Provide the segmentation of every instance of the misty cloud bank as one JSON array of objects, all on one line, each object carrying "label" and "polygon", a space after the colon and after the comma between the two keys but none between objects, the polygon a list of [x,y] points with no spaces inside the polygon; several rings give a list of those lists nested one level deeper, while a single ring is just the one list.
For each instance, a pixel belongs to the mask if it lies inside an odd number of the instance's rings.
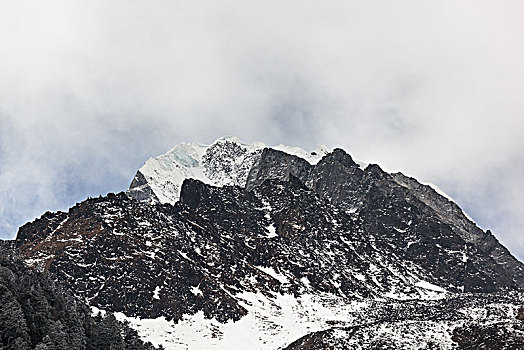
[{"label": "misty cloud bank", "polygon": [[524,27],[522,17],[524,6],[520,1],[445,1],[434,2],[414,1],[298,1],[148,2],[144,1],[78,2],[65,1],[3,2],[0,6],[0,237],[13,238],[18,226],[48,210],[65,209],[89,196],[124,190],[141,164],[149,157],[160,154],[181,141],[211,142],[222,135],[233,134],[249,142],[258,140],[269,144],[286,143],[312,150],[318,144],[342,147],[359,160],[380,163],[387,170],[403,172],[438,185],[451,195],[483,228],[490,228],[511,251],[524,258],[524,118]]}]

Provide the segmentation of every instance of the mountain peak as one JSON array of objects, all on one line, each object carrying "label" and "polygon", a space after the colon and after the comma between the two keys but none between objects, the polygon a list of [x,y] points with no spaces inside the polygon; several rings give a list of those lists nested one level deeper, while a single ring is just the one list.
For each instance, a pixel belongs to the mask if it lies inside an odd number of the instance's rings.
[{"label": "mountain peak", "polygon": [[[388,173],[375,164],[363,167],[342,149],[329,150],[324,145],[309,153],[299,148],[282,145],[268,147],[261,143],[247,144],[234,137],[223,137],[211,144],[181,143],[163,155],[149,160],[138,172],[127,193],[85,200],[66,212],[50,213],[20,228],[15,245],[28,264],[38,264],[93,307],[122,314],[147,336],[165,340],[169,348],[262,349],[303,349],[306,343],[316,347],[348,349],[348,341],[365,344],[357,348],[417,348],[423,335],[440,328],[439,342],[452,349],[450,337],[469,333],[471,329],[457,327],[495,321],[494,331],[514,325],[506,319],[524,299],[524,267],[489,231],[485,232],[470,221],[456,204],[432,188],[400,173]],[[382,340],[385,328],[398,329],[390,335],[397,340],[411,334],[414,338],[403,346],[390,346],[386,343],[366,343],[368,333]],[[237,346],[240,333],[244,334],[242,346]],[[146,328],[146,324],[162,325],[157,329]],[[334,345],[340,335],[340,348]]]},{"label": "mountain peak", "polygon": [[308,152],[298,147],[294,147],[281,144],[270,147],[261,142],[246,143],[237,137],[228,135],[219,138],[209,145],[199,143],[185,142],[180,143],[164,154],[148,160],[137,172],[127,192],[129,196],[143,202],[158,203],[169,203],[174,204],[180,197],[181,186],[184,179],[198,179],[204,183],[217,186],[234,185],[245,187],[250,170],[260,159],[263,149],[270,148],[304,159],[311,164],[315,164],[324,156],[331,152],[326,145],[319,145],[313,152]]}]

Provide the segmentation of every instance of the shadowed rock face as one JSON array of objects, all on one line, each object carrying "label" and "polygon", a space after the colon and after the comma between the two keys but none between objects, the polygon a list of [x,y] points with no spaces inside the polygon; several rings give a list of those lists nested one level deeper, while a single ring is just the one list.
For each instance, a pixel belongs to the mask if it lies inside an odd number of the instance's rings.
[{"label": "shadowed rock face", "polygon": [[157,197],[149,185],[144,175],[139,171],[138,171],[135,176],[130,186],[132,190],[130,194],[134,198],[140,201],[157,203],[158,199]]},{"label": "shadowed rock face", "polygon": [[518,310],[516,317],[519,320],[524,320],[524,307],[520,307]]},{"label": "shadowed rock face", "polygon": [[289,180],[290,175],[296,177],[304,183],[308,180],[312,167],[306,160],[293,155],[287,154],[281,151],[268,148],[265,148],[262,152],[261,158],[251,169],[247,178],[246,189],[250,190],[258,186],[266,179],[278,179],[286,181]]}]

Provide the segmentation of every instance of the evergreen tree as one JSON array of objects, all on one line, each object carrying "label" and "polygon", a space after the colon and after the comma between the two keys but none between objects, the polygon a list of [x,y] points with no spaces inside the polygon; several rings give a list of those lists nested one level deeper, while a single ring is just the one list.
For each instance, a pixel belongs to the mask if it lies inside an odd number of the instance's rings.
[{"label": "evergreen tree", "polygon": [[21,307],[9,289],[0,280],[0,343],[6,348],[13,349],[28,349],[29,347],[30,339],[24,315]]},{"label": "evergreen tree", "polygon": [[67,350],[71,349],[80,350],[151,350],[156,349],[149,343],[145,343],[139,338],[137,333],[127,325],[120,322],[111,313],[104,317],[100,315],[92,317],[89,307],[73,297],[71,293],[63,291],[59,286],[55,286],[48,273],[44,273],[28,267],[9,250],[0,245],[0,350]]}]

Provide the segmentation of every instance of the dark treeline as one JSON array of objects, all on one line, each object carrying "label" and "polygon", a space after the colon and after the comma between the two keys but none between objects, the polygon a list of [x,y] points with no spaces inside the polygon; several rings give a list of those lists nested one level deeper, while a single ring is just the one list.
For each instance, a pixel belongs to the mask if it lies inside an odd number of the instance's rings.
[{"label": "dark treeline", "polygon": [[149,343],[144,343],[138,336],[137,332],[124,323],[118,321],[112,314],[92,316],[89,307],[58,286],[56,286],[47,273],[28,267],[16,256],[12,250],[0,244],[0,350],[24,350],[28,349],[49,350],[75,349],[82,350],[108,349],[115,350],[150,350],[157,349]]}]

